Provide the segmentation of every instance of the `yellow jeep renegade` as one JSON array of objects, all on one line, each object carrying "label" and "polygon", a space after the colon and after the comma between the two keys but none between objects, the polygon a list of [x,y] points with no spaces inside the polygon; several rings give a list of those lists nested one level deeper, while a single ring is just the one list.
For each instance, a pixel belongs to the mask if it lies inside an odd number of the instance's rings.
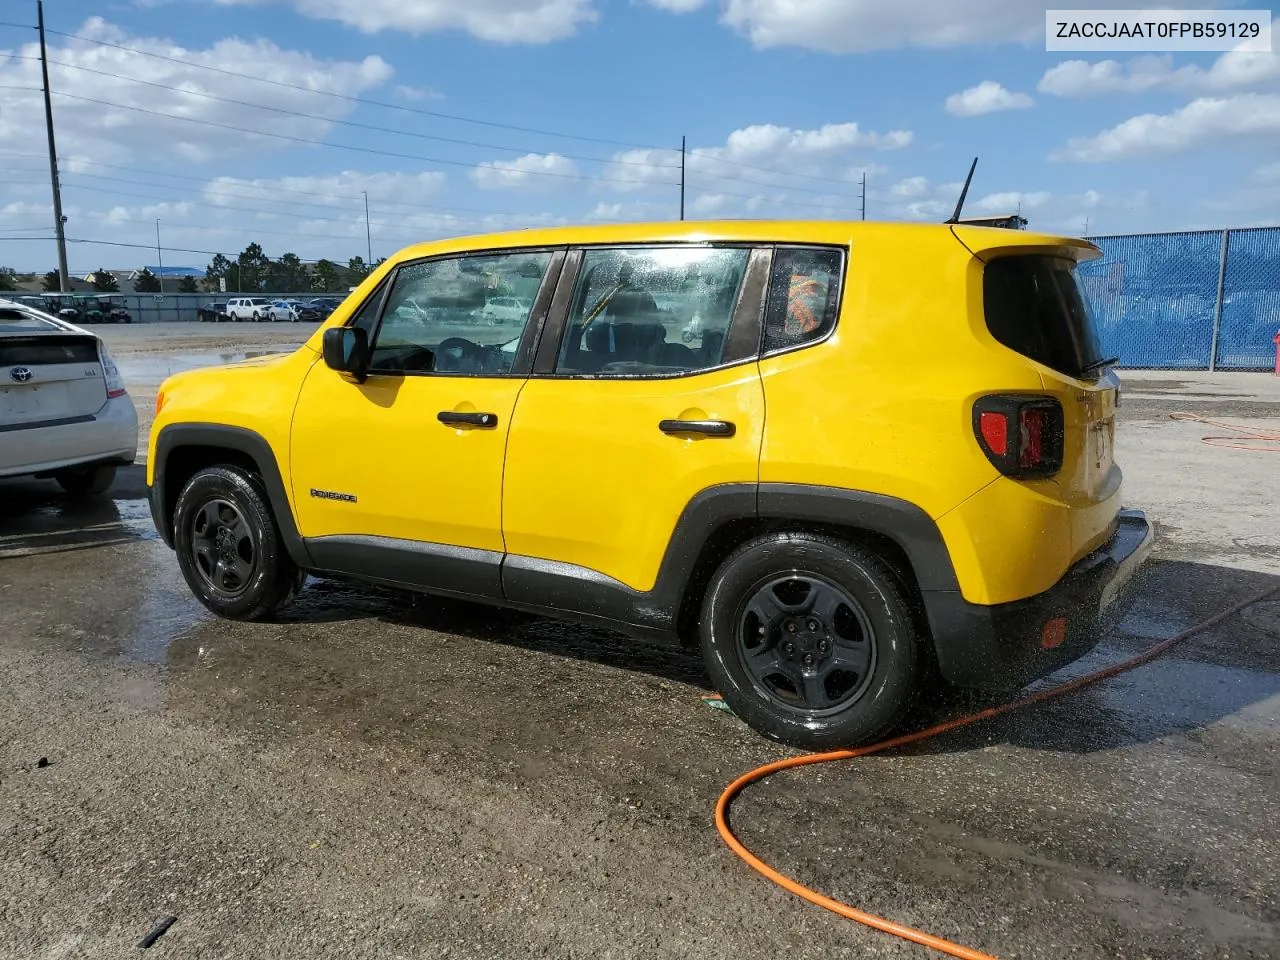
[{"label": "yellow jeep renegade", "polygon": [[911,704],[930,665],[953,684],[1000,689],[1024,684],[1080,656],[1093,645],[1151,539],[1143,514],[1121,510],[1121,475],[1112,458],[1118,388],[1073,275],[1076,262],[1099,254],[1088,242],[1023,232],[947,225],[733,222],[566,228],[447,240],[404,249],[372,274],[296,353],[175,375],[160,388],[147,472],[154,521],[199,600],[225,618],[266,619],[295,596],[307,572],[331,573],[700,643],[711,677],[735,712],[766,736],[809,749],[856,743],[885,733]]}]

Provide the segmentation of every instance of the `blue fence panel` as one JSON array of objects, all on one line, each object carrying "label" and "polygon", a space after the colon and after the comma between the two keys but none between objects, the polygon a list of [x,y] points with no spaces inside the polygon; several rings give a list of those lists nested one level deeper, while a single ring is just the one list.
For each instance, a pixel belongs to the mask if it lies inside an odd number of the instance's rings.
[{"label": "blue fence panel", "polygon": [[1280,228],[1230,230],[1216,366],[1221,369],[1272,369],[1276,359],[1274,337],[1280,329]]},{"label": "blue fence panel", "polygon": [[1221,248],[1221,230],[1187,233],[1097,237],[1089,238],[1103,250],[1104,258],[1082,265],[1079,273],[1094,310],[1105,355],[1118,356],[1122,367],[1181,369],[1206,369],[1210,363]]}]

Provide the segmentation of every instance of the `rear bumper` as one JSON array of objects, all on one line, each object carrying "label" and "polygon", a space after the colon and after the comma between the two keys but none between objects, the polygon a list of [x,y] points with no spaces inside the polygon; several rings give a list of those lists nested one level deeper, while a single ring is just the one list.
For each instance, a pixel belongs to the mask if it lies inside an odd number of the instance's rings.
[{"label": "rear bumper", "polygon": [[99,463],[132,464],[136,457],[138,438],[138,417],[132,401],[127,394],[109,400],[93,415],[57,420],[0,430],[0,477],[41,474],[68,467]]},{"label": "rear bumper", "polygon": [[[1150,552],[1153,530],[1142,512],[1125,510],[1120,513],[1115,532],[1107,543],[1072,567],[1057,584],[1041,594],[1014,602],[987,606],[966,602],[958,592],[926,592],[925,603],[943,678],[959,686],[998,690],[1016,689],[1075,660],[1091,650],[1124,610],[1131,578]],[[1065,620],[1065,631],[1046,634],[1046,625],[1060,618]]]}]

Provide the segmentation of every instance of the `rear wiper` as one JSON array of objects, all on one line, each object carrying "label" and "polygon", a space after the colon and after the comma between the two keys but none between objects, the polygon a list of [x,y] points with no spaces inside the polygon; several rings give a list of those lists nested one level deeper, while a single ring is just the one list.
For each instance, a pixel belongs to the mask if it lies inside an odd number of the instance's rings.
[{"label": "rear wiper", "polygon": [[1081,373],[1087,375],[1114,365],[1120,361],[1119,356],[1095,361],[1082,368]]}]

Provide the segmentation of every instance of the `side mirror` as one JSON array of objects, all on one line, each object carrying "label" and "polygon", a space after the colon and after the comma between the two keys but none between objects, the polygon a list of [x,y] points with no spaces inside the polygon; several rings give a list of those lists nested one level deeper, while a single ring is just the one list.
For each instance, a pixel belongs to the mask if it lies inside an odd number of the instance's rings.
[{"label": "side mirror", "polygon": [[361,327],[337,327],[325,330],[322,342],[322,353],[325,364],[332,369],[351,374],[356,382],[363,383],[367,377],[369,354],[367,332]]}]

